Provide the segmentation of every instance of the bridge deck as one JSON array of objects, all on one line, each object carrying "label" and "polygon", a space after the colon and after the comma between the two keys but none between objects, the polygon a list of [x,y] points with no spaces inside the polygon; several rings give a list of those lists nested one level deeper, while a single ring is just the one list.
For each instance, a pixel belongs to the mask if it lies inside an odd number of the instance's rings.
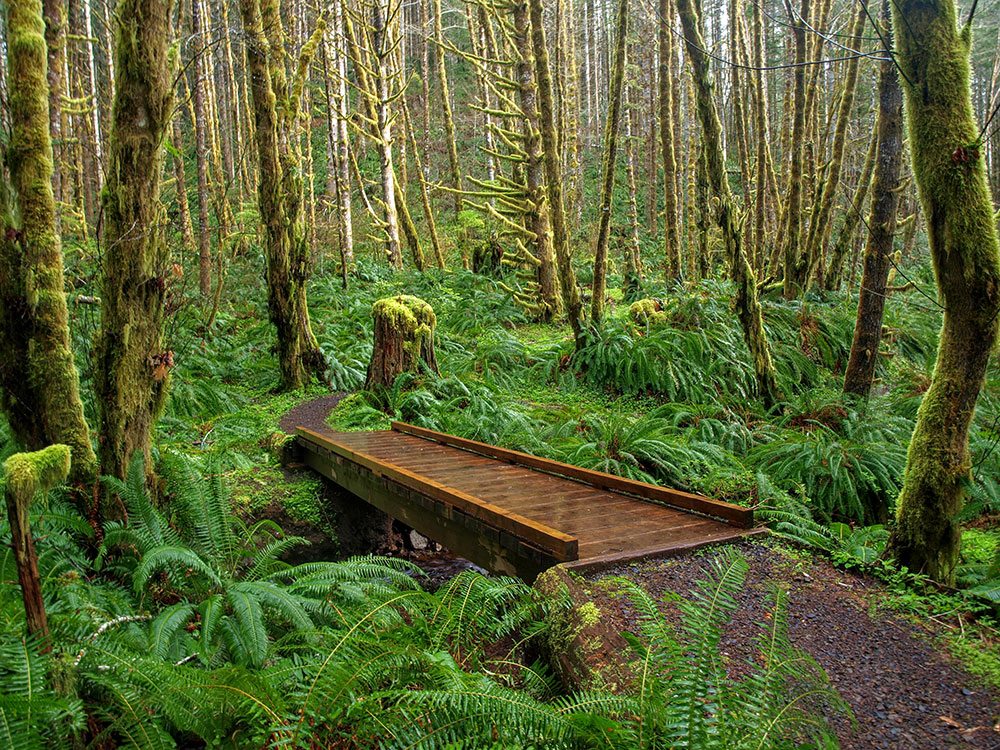
[{"label": "bridge deck", "polygon": [[344,433],[317,426],[297,430],[307,464],[372,504],[485,567],[529,578],[553,564],[579,560],[581,564],[609,562],[671,552],[742,537],[752,532],[752,511],[696,495],[637,482],[396,422],[390,431]]}]

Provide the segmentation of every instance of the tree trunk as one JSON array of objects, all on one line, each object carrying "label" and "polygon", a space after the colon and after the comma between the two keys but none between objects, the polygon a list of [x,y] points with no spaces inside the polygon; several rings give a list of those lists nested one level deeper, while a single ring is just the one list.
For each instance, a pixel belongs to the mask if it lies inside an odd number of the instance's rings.
[{"label": "tree trunk", "polygon": [[397,208],[395,198],[396,189],[393,163],[391,121],[389,110],[390,96],[390,81],[392,77],[387,68],[390,64],[388,51],[386,22],[387,8],[382,5],[385,0],[375,0],[372,5],[372,33],[373,65],[375,92],[376,133],[378,141],[386,231],[386,253],[391,264],[396,268],[402,268],[402,256],[400,244]]},{"label": "tree trunk", "polygon": [[52,142],[53,178],[54,197],[57,205],[57,222],[59,218],[59,204],[64,200],[63,189],[63,156],[61,116],[64,83],[62,74],[66,44],[66,25],[65,2],[61,0],[43,0],[43,11],[45,26],[45,38],[47,49],[47,75],[49,106],[49,129]]},{"label": "tree trunk", "polygon": [[631,88],[626,86],[625,120],[626,173],[629,197],[628,211],[629,221],[629,240],[623,243],[623,293],[626,300],[633,298],[640,290],[642,280],[640,266],[641,251],[638,214],[636,168],[633,120],[633,112],[629,95]]},{"label": "tree trunk", "polygon": [[877,127],[871,137],[859,180],[852,197],[849,210],[845,213],[844,222],[830,256],[830,263],[824,278],[825,288],[829,291],[834,291],[840,288],[844,273],[844,267],[848,252],[853,247],[856,230],[863,216],[864,205],[871,185],[874,170],[878,140],[878,132]]},{"label": "tree trunk", "polygon": [[540,305],[539,316],[542,321],[550,321],[559,313],[560,306],[553,234],[550,222],[550,208],[545,185],[545,168],[538,111],[534,53],[531,46],[529,13],[526,3],[516,3],[512,5],[513,27],[513,39],[516,50],[515,74],[518,85],[519,106],[523,115],[522,122],[524,157],[524,178],[527,209],[524,226],[533,234],[534,257],[538,262],[536,278],[539,285]]},{"label": "tree trunk", "polygon": [[953,582],[961,532],[954,518],[964,501],[964,487],[970,480],[968,432],[997,332],[997,315],[1000,310],[1000,249],[983,159],[975,144],[978,131],[970,101],[970,69],[971,27],[958,28],[954,0],[900,0],[893,4],[893,22],[899,32],[896,46],[898,62],[906,76],[903,86],[914,175],[919,189],[939,293],[945,309],[935,369],[918,413],[897,510],[897,524],[890,541],[890,552],[900,564],[944,582]]},{"label": "tree trunk", "polygon": [[354,264],[354,243],[350,184],[348,114],[349,98],[347,88],[347,73],[343,19],[343,0],[334,0],[334,31],[333,42],[335,62],[336,80],[334,85],[336,112],[335,126],[336,192],[338,208],[338,224],[341,250],[345,269]]},{"label": "tree trunk", "polygon": [[674,138],[672,93],[673,85],[672,63],[673,53],[673,27],[674,5],[673,0],[659,0],[659,61],[659,120],[661,152],[663,161],[664,215],[664,245],[666,278],[668,282],[680,281],[682,277],[682,266],[677,221],[677,203],[675,173],[677,168]]},{"label": "tree trunk", "polygon": [[697,108],[703,135],[704,156],[708,178],[718,202],[716,220],[722,232],[736,293],[735,305],[755,373],[759,395],[767,408],[776,404],[779,398],[775,372],[756,289],[756,280],[745,251],[741,232],[725,170],[725,161],[721,138],[721,124],[712,94],[713,86],[709,69],[705,43],[700,30],[699,12],[694,5],[694,0],[678,0],[678,10],[681,20],[696,93]]},{"label": "tree trunk", "polygon": [[542,0],[516,0],[516,2],[527,2],[531,28],[532,51],[534,55],[539,107],[539,123],[554,245],[564,305],[577,342],[580,342],[583,329],[583,316],[582,303],[572,264],[569,243],[569,231],[563,198],[563,179],[559,146],[555,125],[555,111],[552,82],[545,35]]},{"label": "tree trunk", "polygon": [[171,0],[118,0],[120,23],[116,36],[115,61],[119,73],[112,114],[108,178],[103,200],[104,252],[101,327],[96,348],[95,385],[101,429],[100,455],[103,472],[123,479],[134,452],[143,454],[149,469],[152,430],[165,402],[173,353],[164,349],[162,340],[165,296],[168,282],[169,250],[164,237],[165,215],[160,201],[163,143],[173,112],[173,84],[169,49]]},{"label": "tree trunk", "polygon": [[[414,132],[408,105],[405,98],[401,98],[400,105],[403,111],[405,133],[412,149],[420,189],[423,211],[437,266],[442,271],[445,267],[445,259],[438,235],[435,216],[425,175],[417,141]],[[423,263],[421,254],[421,267]]]},{"label": "tree trunk", "polygon": [[56,442],[68,445],[76,456],[73,481],[80,484],[96,479],[97,467],[79,391],[79,380],[72,352],[63,276],[63,259],[52,187],[52,155],[43,18],[41,0],[8,0],[6,26],[9,73],[9,95],[10,139],[6,155],[11,185],[1,185],[0,293],[0,401],[14,435],[22,445],[34,451]]},{"label": "tree trunk", "polygon": [[[282,386],[287,390],[301,387],[313,376],[325,379],[326,363],[311,328],[306,295],[309,266],[308,249],[303,235],[301,219],[301,183],[298,161],[291,145],[294,140],[292,130],[297,118],[301,87],[299,78],[289,84],[284,67],[288,53],[284,46],[284,36],[276,0],[240,0],[240,7],[246,38],[246,57],[250,78],[259,166],[258,206],[264,228],[267,271],[269,316],[276,329]],[[308,64],[320,37],[314,36],[303,48],[298,68]],[[272,38],[265,38],[265,26]]]},{"label": "tree trunk", "polygon": [[437,320],[431,307],[424,301],[407,294],[378,300],[372,307],[374,323],[374,347],[365,382],[365,390],[391,387],[396,378],[404,372],[418,372],[423,365],[438,373],[434,347],[434,333]]},{"label": "tree trunk", "polygon": [[[879,82],[878,145],[872,192],[873,196],[871,213],[867,224],[869,231],[864,257],[863,273],[853,340],[843,386],[844,392],[867,398],[872,387],[882,338],[882,326],[888,276],[897,219],[902,158],[902,92],[893,60],[884,60],[880,66]],[[891,39],[891,33],[888,0],[884,0],[882,13],[885,23],[884,37]]]},{"label": "tree trunk", "polygon": [[203,299],[207,300],[211,294],[211,255],[209,229],[209,157],[205,87],[205,48],[202,15],[201,0],[191,0],[191,24],[193,44],[193,97],[196,152],[198,210],[198,225],[199,289]]},{"label": "tree trunk", "polygon": [[785,212],[784,243],[783,247],[784,269],[783,293],[786,299],[793,299],[801,292],[805,279],[805,261],[801,239],[801,223],[803,184],[803,165],[806,122],[806,71],[805,67],[807,42],[803,22],[809,19],[810,0],[802,0],[800,15],[801,20],[796,19],[791,11],[790,0],[785,0],[792,20],[795,39],[795,55],[793,113],[793,125],[791,135],[791,154],[787,188],[788,199]]},{"label": "tree trunk", "polygon": [[609,96],[609,109],[605,125],[605,140],[602,188],[598,229],[595,253],[591,319],[595,326],[599,324],[603,315],[606,287],[607,260],[617,161],[618,134],[621,117],[622,91],[625,68],[628,30],[628,0],[618,0],[614,59]]},{"label": "tree trunk", "polygon": [[185,165],[183,156],[184,152],[184,140],[179,121],[181,113],[177,112],[172,123],[172,142],[177,154],[174,158],[175,181],[178,210],[178,221],[180,226],[182,245],[185,250],[194,246],[194,234],[190,214],[190,208],[187,194]]},{"label": "tree trunk", "polygon": [[[814,278],[822,286],[826,262],[825,243],[840,181],[849,123],[851,117],[861,58],[855,57],[846,62],[847,68],[843,84],[844,88],[838,105],[837,120],[831,155],[824,180],[820,183],[816,200],[811,214],[806,242],[805,253],[809,261],[805,282],[810,285]],[[858,5],[850,37],[860,44],[866,13],[863,6]],[[893,218],[896,213],[893,206]]]},{"label": "tree trunk", "polygon": [[438,72],[443,114],[451,173],[452,186],[455,191],[454,196],[454,202],[456,214],[462,210],[462,176],[458,156],[455,127],[451,104],[446,63],[443,31],[442,8],[441,0],[434,0],[434,35],[436,46],[436,57],[438,64]]}]

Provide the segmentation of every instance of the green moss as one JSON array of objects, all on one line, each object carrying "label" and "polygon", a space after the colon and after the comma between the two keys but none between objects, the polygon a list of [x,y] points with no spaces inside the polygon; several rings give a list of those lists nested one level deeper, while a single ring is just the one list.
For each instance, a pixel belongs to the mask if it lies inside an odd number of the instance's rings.
[{"label": "green moss", "polygon": [[600,610],[593,601],[585,603],[578,608],[577,613],[580,623],[581,629],[595,625],[600,622],[601,616]]},{"label": "green moss", "polygon": [[636,324],[650,327],[655,326],[664,325],[669,322],[669,317],[663,310],[662,304],[660,300],[646,298],[632,303],[629,307],[629,313],[631,318]]},{"label": "green moss", "polygon": [[280,508],[291,520],[320,526],[324,519],[321,503],[322,491],[322,481],[310,473],[297,473],[290,477],[276,467],[253,467],[248,469],[234,470],[227,475],[227,481],[232,488],[231,495],[234,512],[245,518],[257,518],[270,507]]},{"label": "green moss", "polygon": [[50,132],[45,29],[40,0],[13,0],[7,4],[10,140],[5,162],[9,170],[11,191],[5,188],[0,250],[0,340],[4,362],[0,364],[0,401],[20,442],[29,449],[39,449],[53,443],[66,444],[73,450],[73,480],[82,484],[96,478],[97,466],[79,392],[79,380],[71,350],[66,301],[64,290],[62,246],[56,227],[56,211],[52,187],[53,165]]},{"label": "green moss", "polygon": [[28,453],[18,453],[7,459],[4,464],[6,491],[12,493],[18,505],[27,506],[37,494],[47,492],[65,481],[70,471],[71,452],[69,447],[64,445],[53,445],[39,451]]},{"label": "green moss", "polygon": [[327,424],[332,428],[339,431],[352,431],[385,430],[390,429],[392,420],[389,415],[371,406],[363,393],[355,393],[343,398],[327,417]]},{"label": "green moss", "polygon": [[935,275],[944,313],[937,358],[931,382],[919,408],[916,425],[910,444],[903,486],[897,505],[897,525],[890,542],[890,551],[900,564],[944,583],[953,583],[961,533],[954,519],[964,503],[964,489],[970,478],[969,429],[997,333],[1000,304],[1000,243],[993,215],[993,205],[970,96],[970,30],[957,28],[956,5],[949,0],[904,0],[893,4],[894,26],[907,29],[896,37],[914,174],[920,195]]},{"label": "green moss", "polygon": [[970,673],[980,678],[988,685],[995,689],[1000,688],[1000,645],[994,641],[990,641],[973,637],[950,636],[945,639],[948,649],[953,656],[961,662],[963,667]]},{"label": "green moss", "polygon": [[419,298],[409,295],[398,295],[394,297],[380,299],[373,304],[372,311],[374,317],[388,320],[394,329],[404,333],[410,338],[415,339],[428,335],[432,335],[436,324],[436,316],[430,305]]}]

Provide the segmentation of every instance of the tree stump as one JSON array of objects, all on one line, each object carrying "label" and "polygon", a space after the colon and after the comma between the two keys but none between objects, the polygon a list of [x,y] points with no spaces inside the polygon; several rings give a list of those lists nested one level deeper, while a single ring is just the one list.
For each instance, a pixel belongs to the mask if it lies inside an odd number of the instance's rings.
[{"label": "tree stump", "polygon": [[28,633],[37,638],[43,651],[50,649],[49,634],[36,553],[29,523],[29,509],[32,502],[38,495],[46,492],[65,481],[69,473],[71,464],[70,448],[64,445],[53,445],[37,452],[15,454],[5,461],[6,484],[4,493],[11,533],[11,543],[23,599]]},{"label": "tree stump", "polygon": [[401,373],[418,371],[422,363],[434,372],[438,372],[434,348],[435,315],[429,304],[413,296],[401,295],[382,299],[374,303],[372,310],[374,321],[374,347],[364,387],[369,390],[378,387],[390,387]]}]

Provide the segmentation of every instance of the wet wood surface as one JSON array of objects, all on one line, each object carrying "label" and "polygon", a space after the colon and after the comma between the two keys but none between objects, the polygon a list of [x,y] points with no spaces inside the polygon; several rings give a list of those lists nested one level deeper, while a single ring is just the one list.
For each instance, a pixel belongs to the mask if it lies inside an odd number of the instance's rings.
[{"label": "wet wood surface", "polygon": [[551,565],[563,562],[662,556],[708,544],[736,540],[752,532],[753,511],[698,495],[642,483],[395,422],[392,430],[365,432],[336,432],[322,425],[303,425],[296,431],[307,464],[370,503],[490,570],[530,578]]}]

